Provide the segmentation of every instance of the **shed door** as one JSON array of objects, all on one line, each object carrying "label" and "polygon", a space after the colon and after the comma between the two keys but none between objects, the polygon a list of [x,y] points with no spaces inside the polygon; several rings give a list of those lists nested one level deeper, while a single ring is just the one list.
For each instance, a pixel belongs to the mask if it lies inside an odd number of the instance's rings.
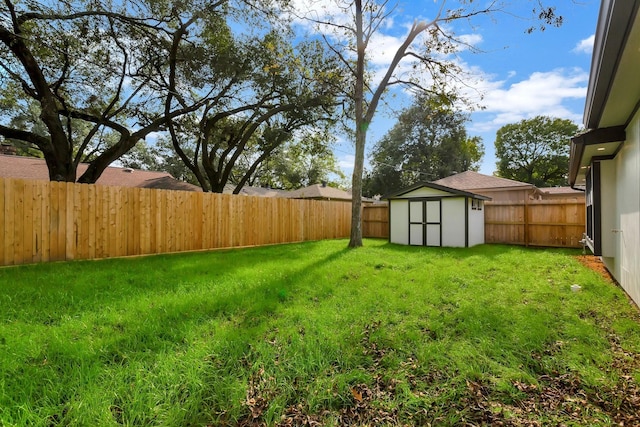
[{"label": "shed door", "polygon": [[409,200],[409,244],[423,246],[441,246],[441,200]]}]

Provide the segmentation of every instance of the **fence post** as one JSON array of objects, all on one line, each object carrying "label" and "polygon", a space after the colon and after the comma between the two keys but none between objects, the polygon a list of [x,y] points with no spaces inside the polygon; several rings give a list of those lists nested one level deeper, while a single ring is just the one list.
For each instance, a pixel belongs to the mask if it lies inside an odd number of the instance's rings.
[{"label": "fence post", "polygon": [[525,194],[524,203],[524,233],[525,247],[529,246],[529,231],[528,210],[528,196],[529,195]]}]

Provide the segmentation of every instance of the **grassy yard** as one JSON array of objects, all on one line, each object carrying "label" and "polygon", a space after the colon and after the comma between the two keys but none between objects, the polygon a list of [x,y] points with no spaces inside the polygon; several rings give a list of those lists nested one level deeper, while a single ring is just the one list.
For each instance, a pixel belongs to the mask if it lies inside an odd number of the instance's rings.
[{"label": "grassy yard", "polygon": [[[338,240],[249,249],[99,261],[60,263],[0,269],[0,425],[82,426],[207,425],[611,425],[640,423],[640,315],[621,290],[574,259],[580,252],[489,245],[466,249],[403,247],[369,239],[363,248],[348,251],[346,241]],[[571,292],[572,284],[583,286],[579,292]]]}]

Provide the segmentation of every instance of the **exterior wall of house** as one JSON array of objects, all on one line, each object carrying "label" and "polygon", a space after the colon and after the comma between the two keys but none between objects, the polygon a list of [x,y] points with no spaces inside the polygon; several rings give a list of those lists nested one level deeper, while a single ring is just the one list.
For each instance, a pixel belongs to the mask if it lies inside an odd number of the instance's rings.
[{"label": "exterior wall of house", "polygon": [[618,220],[617,209],[613,209],[617,202],[616,159],[600,161],[601,199],[601,252],[603,257],[616,257],[618,234],[616,231],[619,227]]},{"label": "exterior wall of house", "polygon": [[[640,111],[635,116],[626,130],[627,139],[614,160],[615,164],[615,176],[613,185],[617,186],[615,209],[615,219],[614,244],[615,250],[613,256],[603,256],[604,263],[616,279],[636,303],[640,304],[640,263],[636,260],[640,259],[640,118]],[[612,208],[603,201],[602,206],[603,212]],[[603,224],[603,236],[609,233],[611,229],[605,229]],[[609,183],[604,184],[608,187],[602,189],[604,194],[609,188]]]}]

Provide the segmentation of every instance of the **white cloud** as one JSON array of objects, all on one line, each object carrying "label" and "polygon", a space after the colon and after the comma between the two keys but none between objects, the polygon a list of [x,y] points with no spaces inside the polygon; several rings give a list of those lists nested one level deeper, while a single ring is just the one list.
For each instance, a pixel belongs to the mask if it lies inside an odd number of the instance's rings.
[{"label": "white cloud", "polygon": [[355,156],[350,154],[344,154],[339,157],[338,161],[338,165],[340,169],[345,176],[350,177],[353,172],[355,160]]},{"label": "white cloud", "polygon": [[404,40],[404,36],[399,37],[383,34],[379,32],[374,34],[370,42],[368,51],[369,59],[374,66],[380,66],[386,69],[391,62],[395,54]]},{"label": "white cloud", "polygon": [[586,94],[589,74],[580,69],[557,69],[547,72],[533,72],[527,79],[508,85],[506,81],[485,82],[484,89],[485,97],[481,104],[486,108],[482,111],[483,118],[488,115],[490,119],[479,123],[475,121],[471,129],[478,132],[484,132],[496,129],[502,125],[515,122],[538,115],[546,115],[568,119],[580,123],[581,116],[573,112],[565,105],[566,101],[583,99]]},{"label": "white cloud", "polygon": [[161,133],[157,132],[151,132],[145,137],[145,141],[146,141],[149,143],[155,144],[160,137],[161,135]]},{"label": "white cloud", "polygon": [[578,42],[574,49],[572,51],[576,53],[582,53],[591,54],[593,50],[595,35],[591,35],[591,36]]},{"label": "white cloud", "polygon": [[466,46],[460,46],[458,47],[462,50],[466,50],[468,46],[475,47],[476,47],[483,42],[483,38],[482,35],[478,34],[466,34],[458,37],[460,41],[466,45],[468,45]]}]

